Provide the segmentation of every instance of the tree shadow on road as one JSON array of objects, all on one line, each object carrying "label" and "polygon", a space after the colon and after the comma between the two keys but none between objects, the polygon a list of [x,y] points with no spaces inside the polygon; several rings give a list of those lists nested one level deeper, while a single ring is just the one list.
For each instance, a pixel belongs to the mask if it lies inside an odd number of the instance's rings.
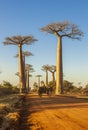
[{"label": "tree shadow on road", "polygon": [[54,96],[52,97],[44,96],[41,98],[40,98],[37,96],[32,96],[34,97],[29,96],[30,111],[32,112],[41,111],[44,109],[57,109],[72,108],[82,108],[83,107],[88,108],[88,98],[84,99],[86,98],[78,98],[74,96]]}]

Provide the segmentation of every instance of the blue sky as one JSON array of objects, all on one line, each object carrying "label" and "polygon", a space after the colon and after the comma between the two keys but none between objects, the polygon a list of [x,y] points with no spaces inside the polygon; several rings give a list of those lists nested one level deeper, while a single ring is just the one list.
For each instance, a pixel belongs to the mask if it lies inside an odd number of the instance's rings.
[{"label": "blue sky", "polygon": [[[41,28],[53,22],[69,21],[77,25],[84,32],[84,36],[81,41],[77,41],[77,40],[72,41],[71,39],[65,38],[63,40],[63,65],[64,79],[65,79],[75,83],[73,84],[78,84],[80,81],[84,86],[88,81],[88,29],[88,0],[36,0],[0,0],[0,53],[0,71],[3,71],[0,75],[0,83],[4,80],[9,81],[13,84],[18,84],[18,77],[15,76],[15,74],[18,70],[18,59],[13,57],[18,53],[18,49],[17,46],[12,45],[4,46],[3,43],[4,42],[6,37],[8,36],[21,35],[25,36],[26,35],[32,35],[39,40],[31,45],[24,45],[23,47],[23,51],[29,51],[34,54],[34,56],[28,57],[26,57],[26,63],[31,64],[32,64],[35,71],[36,72],[32,73],[32,77],[30,80],[31,84],[37,81],[37,79],[34,75],[41,74],[42,76],[41,80],[45,80],[45,73],[41,69],[42,66],[47,64],[51,65],[55,65],[56,63],[56,55],[57,41],[57,37],[54,36],[40,31],[40,27]],[[51,79],[51,74],[49,74],[49,75]]]}]

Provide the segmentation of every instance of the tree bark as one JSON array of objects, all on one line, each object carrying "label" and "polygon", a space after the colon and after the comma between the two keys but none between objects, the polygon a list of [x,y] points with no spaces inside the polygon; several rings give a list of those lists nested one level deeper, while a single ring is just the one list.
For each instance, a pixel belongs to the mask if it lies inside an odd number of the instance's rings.
[{"label": "tree bark", "polygon": [[63,72],[62,59],[62,40],[61,36],[58,36],[58,42],[57,49],[57,53],[56,66],[56,90],[55,94],[58,95],[63,93]]},{"label": "tree bark", "polygon": [[52,80],[54,83],[55,79],[54,72],[50,72],[52,73]]},{"label": "tree bark", "polygon": [[38,77],[38,85],[40,88],[40,77]]},{"label": "tree bark", "polygon": [[48,86],[48,71],[46,69],[46,86]]},{"label": "tree bark", "polygon": [[24,92],[22,90],[26,88],[26,86],[24,85],[26,85],[25,81],[24,68],[24,64],[23,66],[24,62],[23,64],[22,50],[22,46],[20,45],[18,45],[18,49],[19,59],[19,76],[20,82],[19,80],[20,88],[20,93]]},{"label": "tree bark", "polygon": [[24,88],[23,86],[24,92],[27,92],[26,84],[26,80],[25,69],[25,56],[22,55],[22,66],[23,72],[22,70],[23,74],[23,80]]},{"label": "tree bark", "polygon": [[18,45],[18,50],[19,58],[18,56],[19,64],[19,81],[20,93],[22,93],[23,83],[22,78],[23,80],[22,71],[22,46],[20,45]]},{"label": "tree bark", "polygon": [[26,87],[28,93],[29,90],[29,70],[27,70],[26,82]]}]

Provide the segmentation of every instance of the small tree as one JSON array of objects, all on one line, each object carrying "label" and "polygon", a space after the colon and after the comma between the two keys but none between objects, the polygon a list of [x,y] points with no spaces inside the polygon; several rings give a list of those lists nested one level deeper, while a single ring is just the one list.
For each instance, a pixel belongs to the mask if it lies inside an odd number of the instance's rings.
[{"label": "small tree", "polygon": [[8,88],[12,88],[13,86],[10,82],[6,81],[3,81],[3,86]]},{"label": "small tree", "polygon": [[35,82],[34,81],[33,87],[33,91],[37,92],[39,87],[37,83]]}]

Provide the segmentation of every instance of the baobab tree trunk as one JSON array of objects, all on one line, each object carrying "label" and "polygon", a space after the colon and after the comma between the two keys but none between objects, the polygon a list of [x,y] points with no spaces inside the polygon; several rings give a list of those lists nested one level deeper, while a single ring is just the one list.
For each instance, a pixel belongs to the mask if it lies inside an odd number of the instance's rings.
[{"label": "baobab tree trunk", "polygon": [[23,77],[24,87],[24,91],[27,92],[26,84],[26,80],[25,67],[25,56],[22,55],[22,60],[23,66],[22,64],[23,70]]},{"label": "baobab tree trunk", "polygon": [[28,93],[29,90],[29,70],[27,70],[26,81],[26,87]]},{"label": "baobab tree trunk", "polygon": [[56,90],[55,94],[58,95],[61,93],[63,93],[63,72],[62,59],[62,39],[59,35],[58,37],[58,42],[57,49],[57,53],[56,66]]},{"label": "baobab tree trunk", "polygon": [[22,81],[22,64],[21,66],[22,62],[22,46],[20,45],[18,45],[18,50],[19,58],[18,56],[19,64],[19,81],[20,93],[22,93],[23,82]]},{"label": "baobab tree trunk", "polygon": [[38,77],[38,85],[40,88],[40,77]]},{"label": "baobab tree trunk", "polygon": [[29,72],[28,74],[28,79],[27,77],[28,81],[27,80],[28,86],[27,84],[28,87],[28,93],[30,89],[29,82]]},{"label": "baobab tree trunk", "polygon": [[54,83],[55,79],[54,72],[52,72],[52,80]]},{"label": "baobab tree trunk", "polygon": [[20,82],[19,80],[20,84],[19,82],[20,86],[20,93],[22,93],[22,89],[24,89],[25,88],[24,75],[23,63],[22,50],[22,46],[20,45],[18,45],[18,49],[19,59],[19,76]]},{"label": "baobab tree trunk", "polygon": [[48,86],[48,71],[46,69],[46,86]]}]

